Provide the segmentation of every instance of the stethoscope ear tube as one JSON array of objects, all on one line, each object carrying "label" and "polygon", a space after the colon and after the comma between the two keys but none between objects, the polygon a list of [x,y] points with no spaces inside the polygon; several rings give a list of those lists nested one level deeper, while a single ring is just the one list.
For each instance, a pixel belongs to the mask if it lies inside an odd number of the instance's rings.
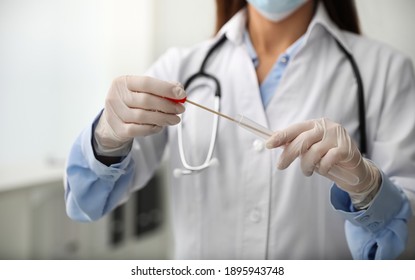
[{"label": "stethoscope ear tube", "polygon": [[365,111],[364,88],[362,78],[359,69],[355,60],[352,54],[348,52],[342,44],[336,39],[338,38],[333,37],[337,44],[351,64],[352,70],[354,74],[356,80],[357,86],[358,112],[359,123],[360,141],[360,145],[359,149],[363,156],[367,154],[367,145],[366,124]]}]

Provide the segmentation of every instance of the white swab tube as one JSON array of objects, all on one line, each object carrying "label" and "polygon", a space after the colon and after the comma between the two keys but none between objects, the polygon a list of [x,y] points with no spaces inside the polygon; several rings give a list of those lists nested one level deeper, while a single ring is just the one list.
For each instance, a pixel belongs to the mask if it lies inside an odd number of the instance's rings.
[{"label": "white swab tube", "polygon": [[238,125],[243,128],[251,132],[265,140],[269,139],[273,134],[273,132],[267,128],[257,123],[242,115],[237,115],[236,120]]}]

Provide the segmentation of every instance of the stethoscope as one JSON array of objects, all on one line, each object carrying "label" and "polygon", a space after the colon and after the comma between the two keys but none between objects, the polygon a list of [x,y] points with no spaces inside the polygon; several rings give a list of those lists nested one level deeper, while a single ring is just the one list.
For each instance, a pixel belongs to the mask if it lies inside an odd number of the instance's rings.
[{"label": "stethoscope", "polygon": [[[212,157],[214,150],[218,128],[219,116],[214,114],[213,123],[208,152],[205,159],[201,165],[193,165],[189,164],[184,153],[183,134],[183,127],[181,121],[178,126],[178,143],[180,159],[184,168],[182,169],[176,168],[173,173],[175,177],[179,177],[182,175],[190,175],[201,171],[218,163],[217,159]],[[360,150],[362,154],[366,154],[367,149],[366,126],[363,84],[359,69],[351,53],[347,51],[345,47],[333,36],[332,36],[339,48],[344,54],[350,63],[357,83],[358,116],[359,120],[360,146]],[[219,80],[214,75],[210,74],[205,71],[208,62],[213,53],[219,49],[226,41],[226,35],[224,34],[210,47],[201,64],[199,71],[189,77],[184,84],[184,89],[187,90],[196,80],[201,78],[209,80],[214,86],[214,110],[219,112],[220,110],[221,86]]]}]

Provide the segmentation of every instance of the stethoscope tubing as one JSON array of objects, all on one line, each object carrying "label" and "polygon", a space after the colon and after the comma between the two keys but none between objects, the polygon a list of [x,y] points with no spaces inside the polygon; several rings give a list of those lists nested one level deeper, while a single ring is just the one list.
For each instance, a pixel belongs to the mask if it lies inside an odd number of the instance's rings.
[{"label": "stethoscope tubing", "polygon": [[[181,121],[178,125],[178,138],[179,154],[184,168],[189,171],[200,171],[207,168],[212,165],[212,159],[215,146],[218,128],[219,119],[219,115],[214,114],[213,119],[213,123],[212,130],[208,152],[205,160],[202,164],[193,166],[188,163],[184,150],[183,133],[183,129]],[[220,100],[219,96],[214,96],[214,107],[216,111],[220,111]],[[182,172],[182,175],[189,175],[193,172]],[[178,172],[176,169],[176,173]]]}]

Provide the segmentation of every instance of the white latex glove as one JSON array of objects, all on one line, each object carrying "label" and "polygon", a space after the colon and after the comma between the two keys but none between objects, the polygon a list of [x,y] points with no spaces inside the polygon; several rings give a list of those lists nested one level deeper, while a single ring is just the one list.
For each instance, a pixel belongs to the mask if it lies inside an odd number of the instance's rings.
[{"label": "white latex glove", "polygon": [[[342,126],[327,119],[319,119],[317,120],[311,120],[292,125],[285,129],[274,133],[267,142],[267,148],[272,148],[283,147],[284,149],[277,165],[277,169],[285,169],[298,157],[300,158],[302,171],[307,176],[311,176],[314,171],[332,180],[341,188],[350,194],[353,204],[360,209],[367,207],[377,192],[381,182],[381,178],[379,170],[369,161],[362,157],[359,150],[346,131]],[[355,175],[356,181],[352,183],[341,180],[342,173]],[[336,174],[340,176],[333,176],[330,171],[336,169]]]},{"label": "white latex glove", "polygon": [[104,155],[114,155],[127,146],[130,146],[134,137],[139,136],[145,136],[160,132],[164,126],[179,124],[180,118],[176,115],[182,113],[186,110],[182,104],[171,101],[165,98],[176,99],[178,100],[187,97],[181,84],[177,83],[176,84],[149,77],[141,76],[123,76],[114,80],[108,93],[106,98],[105,107],[94,133],[96,143],[94,143],[98,148],[99,152]]}]

